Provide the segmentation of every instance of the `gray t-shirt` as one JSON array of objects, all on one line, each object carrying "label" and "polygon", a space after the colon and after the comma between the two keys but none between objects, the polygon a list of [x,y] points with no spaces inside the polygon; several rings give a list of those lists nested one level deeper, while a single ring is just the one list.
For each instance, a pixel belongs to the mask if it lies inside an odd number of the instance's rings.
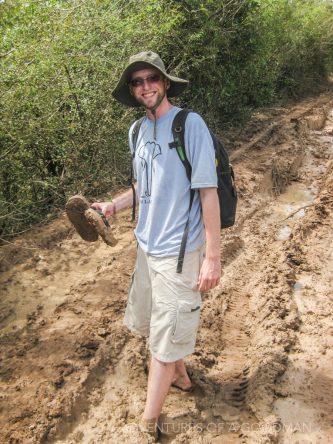
[{"label": "gray t-shirt", "polygon": [[[195,189],[217,187],[217,180],[213,142],[208,129],[202,118],[198,114],[190,113],[187,118],[185,128],[185,146],[187,156],[192,167],[192,174],[191,185],[186,175],[185,169],[178,156],[176,149],[170,149],[169,142],[173,141],[171,126],[174,117],[181,108],[174,107],[156,121],[156,140],[154,140],[154,121],[147,118],[143,120],[138,136],[133,164],[134,174],[138,183],[139,213],[135,234],[140,247],[149,254],[157,256],[178,256],[184,228],[188,217],[190,188]],[[204,243],[205,237],[201,211],[200,194],[196,192],[192,206],[189,225],[189,234],[186,248],[187,252],[194,251]],[[129,144],[133,154],[132,138],[133,124],[129,132]]]}]

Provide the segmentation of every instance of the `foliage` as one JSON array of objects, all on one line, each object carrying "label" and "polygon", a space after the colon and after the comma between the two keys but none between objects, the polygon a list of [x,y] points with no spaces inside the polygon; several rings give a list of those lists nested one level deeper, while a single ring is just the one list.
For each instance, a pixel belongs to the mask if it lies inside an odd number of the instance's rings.
[{"label": "foliage", "polygon": [[191,81],[191,87],[176,103],[201,111],[210,123],[217,125],[230,121],[240,112],[270,103],[282,94],[300,94],[326,78],[332,65],[332,44],[333,14],[331,1],[307,0],[158,0],[148,2],[141,0],[5,0],[0,4],[1,38],[0,58],[1,62],[0,93],[1,122],[0,127],[0,230],[5,238],[44,218],[52,208],[61,208],[69,195],[79,192],[95,196],[126,184],[130,162],[126,141],[128,125],[138,116],[138,111],[124,108],[111,99],[111,93],[129,55],[148,48],[160,53],[170,71]]}]

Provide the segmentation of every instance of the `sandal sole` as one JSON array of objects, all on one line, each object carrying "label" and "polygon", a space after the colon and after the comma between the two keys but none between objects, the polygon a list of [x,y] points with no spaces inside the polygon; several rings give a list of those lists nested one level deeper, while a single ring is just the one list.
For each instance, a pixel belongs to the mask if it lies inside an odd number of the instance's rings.
[{"label": "sandal sole", "polygon": [[95,210],[91,208],[85,211],[85,216],[90,224],[102,238],[105,243],[110,246],[114,246],[118,243],[117,239],[115,239],[111,229],[110,226],[107,226],[104,221],[100,214]]},{"label": "sandal sole", "polygon": [[83,240],[90,242],[94,242],[98,240],[98,233],[95,228],[95,227],[90,224],[86,217],[85,212],[90,209],[90,204],[87,199],[80,195],[75,195],[68,200],[65,207],[66,212],[67,216],[74,227]]}]

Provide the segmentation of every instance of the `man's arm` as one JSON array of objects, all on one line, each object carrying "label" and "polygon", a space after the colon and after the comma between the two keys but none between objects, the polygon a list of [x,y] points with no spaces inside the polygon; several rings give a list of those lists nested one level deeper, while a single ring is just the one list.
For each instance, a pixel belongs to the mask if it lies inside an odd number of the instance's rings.
[{"label": "man's arm", "polygon": [[206,255],[201,267],[198,280],[198,291],[206,291],[211,289],[218,285],[221,275],[220,252],[220,215],[219,202],[216,188],[204,188],[200,190],[200,194],[206,238]]},{"label": "man's arm", "polygon": [[[95,209],[100,211],[104,214],[106,218],[108,218],[120,211],[120,210],[131,207],[133,203],[133,192],[131,188],[113,199],[111,202],[97,202],[91,205]],[[135,190],[137,190],[137,183],[135,183]],[[137,198],[137,191],[136,196]]]}]

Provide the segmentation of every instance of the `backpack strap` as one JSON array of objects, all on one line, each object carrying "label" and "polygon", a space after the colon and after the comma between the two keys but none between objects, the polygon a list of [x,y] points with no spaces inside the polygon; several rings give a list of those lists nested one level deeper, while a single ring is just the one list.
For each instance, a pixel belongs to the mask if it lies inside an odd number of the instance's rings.
[{"label": "backpack strap", "polygon": [[170,149],[175,148],[180,159],[184,166],[189,181],[191,181],[192,168],[190,163],[187,158],[186,154],[185,145],[185,128],[186,120],[188,115],[191,111],[190,110],[182,109],[176,115],[173,120],[172,125],[173,142],[169,143]]},{"label": "backpack strap", "polygon": [[132,136],[133,154],[133,158],[135,157],[135,153],[137,141],[139,133],[140,128],[145,117],[141,117],[140,119],[135,122],[132,132]]},{"label": "backpack strap", "polygon": [[130,177],[129,182],[132,189],[133,194],[132,211],[132,221],[136,220],[135,219],[136,211],[136,193],[135,188],[133,182],[134,175],[133,168],[133,163],[135,156],[136,147],[139,131],[142,123],[144,119],[144,117],[141,118],[135,122],[132,132],[132,143],[133,149],[131,165]]},{"label": "backpack strap", "polygon": [[[192,111],[184,109],[177,113],[173,120],[172,125],[173,142],[169,143],[170,150],[171,149],[175,148],[180,159],[185,169],[187,177],[191,183],[192,167],[187,157],[185,147],[185,125],[188,114]],[[185,226],[181,242],[177,265],[177,273],[181,273],[182,271],[186,247],[189,231],[189,224],[190,214],[192,206],[195,193],[196,190],[190,189],[190,195],[188,217]]]}]

